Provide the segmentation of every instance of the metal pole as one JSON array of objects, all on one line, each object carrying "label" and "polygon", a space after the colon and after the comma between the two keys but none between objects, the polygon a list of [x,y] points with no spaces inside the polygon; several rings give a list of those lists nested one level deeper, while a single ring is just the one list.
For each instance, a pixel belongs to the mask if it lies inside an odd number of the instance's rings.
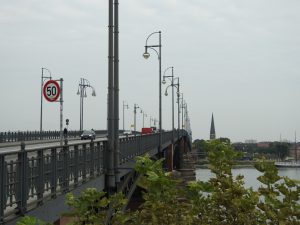
[{"label": "metal pole", "polygon": [[182,100],[181,98],[182,102],[181,105],[182,111],[181,112],[182,116],[181,114],[182,118],[182,125],[181,123],[182,129],[184,128],[183,125],[183,112],[184,114],[183,109],[183,92],[182,94]]},{"label": "metal pole", "polygon": [[136,108],[137,108],[136,104],[134,104],[134,133],[136,136]]},{"label": "metal pole", "polygon": [[84,105],[84,101],[85,87],[85,81],[83,77],[82,80],[82,94],[81,99],[82,103],[81,104],[81,127],[82,131],[84,129],[83,126],[83,115],[84,117],[83,113],[84,109],[83,111]]},{"label": "metal pole", "polygon": [[174,143],[174,79],[173,66],[172,68],[172,81],[171,79],[172,84],[171,82],[172,88],[172,146]]},{"label": "metal pole", "polygon": [[[52,79],[50,70],[47,69],[48,68],[42,68],[41,84],[41,103],[40,118],[40,135],[41,135],[40,137],[42,138],[42,130],[43,114],[43,89],[44,79],[47,78],[45,79],[50,79],[50,80]],[[45,76],[45,78],[43,73],[44,69],[45,69],[50,73],[50,76],[49,77]]]},{"label": "metal pole", "polygon": [[114,142],[114,156],[115,178],[115,182],[118,183],[120,182],[119,171],[118,169],[119,165],[120,150],[119,147],[119,32],[118,25],[119,27],[118,20],[118,8],[119,4],[118,0],[115,0],[114,5],[114,137],[115,135]]},{"label": "metal pole", "polygon": [[123,132],[124,130],[124,100],[123,102]]},{"label": "metal pole", "polygon": [[187,125],[188,120],[188,116],[187,103],[185,103],[185,129],[186,131],[188,126]]},{"label": "metal pole", "polygon": [[43,106],[42,108],[43,104],[43,67],[42,69],[41,84],[41,102],[40,117],[40,134],[42,138],[42,118]]},{"label": "metal pole", "polygon": [[79,90],[80,94],[80,131],[82,131],[82,97],[83,93],[82,88],[82,78],[80,78],[80,82],[79,86],[80,92]]},{"label": "metal pole", "polygon": [[163,153],[162,152],[162,104],[161,87],[161,63],[162,59],[161,52],[161,31],[159,31],[159,127],[160,131],[159,136],[159,154]]},{"label": "metal pole", "polygon": [[178,140],[179,138],[180,134],[179,136],[180,128],[180,89],[179,76],[178,78],[178,92],[177,96],[178,110]]},{"label": "metal pole", "polygon": [[82,106],[81,110],[82,110],[81,114],[82,114],[81,118],[81,122],[82,130],[84,130],[83,124],[83,120],[84,114],[83,116],[84,107],[84,103],[85,91],[86,91],[84,78],[82,78],[82,85],[83,83],[82,92]]},{"label": "metal pole", "polygon": [[60,82],[60,87],[61,91],[60,96],[60,144],[62,147],[63,143],[63,80],[61,77]]},{"label": "metal pole", "polygon": [[113,87],[114,89],[113,70],[113,0],[109,0],[109,13],[108,36],[108,109],[108,135],[108,150],[107,154],[108,158],[106,159],[108,164],[107,172],[106,187],[109,194],[112,194],[114,190],[115,186],[114,163],[114,101],[114,92]]}]

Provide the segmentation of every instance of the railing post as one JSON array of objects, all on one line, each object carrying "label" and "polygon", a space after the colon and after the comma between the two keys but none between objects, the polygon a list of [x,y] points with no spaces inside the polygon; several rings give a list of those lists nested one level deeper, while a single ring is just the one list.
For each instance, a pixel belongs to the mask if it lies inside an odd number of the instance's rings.
[{"label": "railing post", "polygon": [[101,172],[101,165],[103,162],[101,155],[101,149],[100,142],[97,142],[96,151],[97,157],[98,161],[97,159],[96,170],[96,171],[97,174],[95,175],[99,176]]},{"label": "railing post", "polygon": [[78,183],[79,169],[79,158],[78,145],[75,145],[74,148],[74,187],[77,187]]},{"label": "railing post", "polygon": [[5,164],[4,155],[0,155],[0,172],[1,170],[3,174],[1,174],[0,179],[0,224],[2,224],[4,219],[4,211],[6,207],[6,196],[5,183],[6,171]]},{"label": "railing post", "polygon": [[44,184],[44,165],[43,150],[38,150],[38,174],[37,191],[37,197],[38,205],[42,205],[43,203]]},{"label": "railing post", "polygon": [[109,178],[108,169],[109,171],[108,165],[109,167],[108,158],[108,143],[109,142],[105,141],[103,143],[103,165],[105,177],[105,189],[108,190],[109,188],[109,184],[108,180]]},{"label": "railing post", "polygon": [[27,195],[28,184],[27,179],[27,164],[28,160],[27,159],[27,153],[25,150],[25,144],[23,141],[21,144],[21,150],[18,154],[18,174],[19,184],[17,189],[19,189],[17,191],[19,198],[17,202],[18,207],[20,215],[24,215],[26,211]]},{"label": "railing post", "polygon": [[90,177],[94,177],[94,170],[95,168],[94,163],[95,165],[94,161],[95,163],[94,156],[94,143],[95,142],[91,141],[90,146],[90,160],[91,158],[90,167]]},{"label": "railing post", "polygon": [[51,149],[51,171],[52,169],[51,178],[51,198],[56,198],[57,181],[57,153],[56,148],[52,148],[54,149]]},{"label": "railing post", "polygon": [[82,148],[83,147],[82,151],[83,157],[83,161],[82,176],[82,182],[85,183],[86,181],[86,165],[87,161],[86,152],[86,144],[83,144]]},{"label": "railing post", "polygon": [[69,190],[69,167],[68,169],[69,165],[69,146],[65,145],[63,147],[63,181],[64,185],[62,186],[64,186],[63,190],[64,192],[68,192]]}]

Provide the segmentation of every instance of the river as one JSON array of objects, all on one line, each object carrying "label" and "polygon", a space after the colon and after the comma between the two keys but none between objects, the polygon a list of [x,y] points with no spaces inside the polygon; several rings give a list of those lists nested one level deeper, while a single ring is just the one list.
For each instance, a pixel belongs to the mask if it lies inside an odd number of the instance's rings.
[{"label": "river", "polygon": [[[235,176],[239,174],[244,175],[244,177],[245,187],[250,188],[248,187],[253,187],[254,190],[257,190],[260,185],[261,187],[261,183],[256,178],[262,174],[254,168],[252,167],[247,167],[245,168],[237,168],[232,170],[233,175]],[[282,176],[286,176],[292,179],[295,179],[300,180],[300,168],[279,168],[279,175]],[[214,174],[208,169],[197,168],[196,171],[196,179],[199,180],[204,181],[208,181]]]}]

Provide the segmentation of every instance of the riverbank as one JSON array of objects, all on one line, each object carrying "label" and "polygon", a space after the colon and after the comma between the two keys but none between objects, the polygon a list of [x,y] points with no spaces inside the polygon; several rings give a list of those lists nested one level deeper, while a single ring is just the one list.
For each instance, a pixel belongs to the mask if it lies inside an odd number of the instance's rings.
[{"label": "riverbank", "polygon": [[[237,161],[235,165],[234,164],[233,168],[254,168],[254,165],[255,161]],[[209,169],[209,165],[211,165],[207,162],[209,161],[203,161],[199,162],[195,165],[197,169],[198,168]]]}]

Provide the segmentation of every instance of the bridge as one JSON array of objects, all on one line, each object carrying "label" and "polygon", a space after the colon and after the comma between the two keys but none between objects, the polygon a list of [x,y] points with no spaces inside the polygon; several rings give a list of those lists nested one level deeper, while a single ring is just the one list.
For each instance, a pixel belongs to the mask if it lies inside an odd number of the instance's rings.
[{"label": "bridge", "polygon": [[[158,111],[159,116],[157,133],[142,135],[137,133],[129,136],[121,136],[119,126],[119,37],[118,0],[109,0],[108,15],[108,83],[107,106],[107,130],[94,140],[86,141],[77,139],[79,132],[69,132],[71,139],[63,143],[63,78],[58,79],[61,83],[53,86],[55,91],[44,92],[45,98],[49,101],[55,101],[60,102],[60,132],[47,132],[42,129],[42,95],[41,101],[40,132],[13,133],[15,132],[0,133],[0,142],[4,143],[0,149],[0,224],[15,224],[18,216],[23,215],[32,215],[46,221],[54,221],[59,218],[61,213],[69,211],[65,203],[65,194],[69,192],[79,193],[87,187],[94,187],[100,190],[104,190],[109,194],[122,191],[129,200],[135,189],[138,176],[134,169],[135,157],[148,154],[154,159],[165,158],[165,169],[171,170],[180,168],[184,152],[191,148],[191,134],[187,107],[179,88],[179,77],[174,77],[173,67],[168,67],[162,75],[161,50],[162,46],[161,41],[162,31],[155,31],[146,38],[145,52],[143,55],[146,59],[150,57],[149,50],[153,51],[157,54],[159,62],[159,87],[158,100],[159,104]],[[172,83],[166,87],[166,96],[168,87],[172,87],[172,127],[171,131],[164,132],[162,125],[162,95],[161,84],[165,82],[165,77]],[[178,120],[178,130],[174,129],[174,88],[177,88]],[[42,67],[42,88],[46,86],[52,80],[50,70]],[[148,45],[147,41],[153,35],[158,36],[159,43]],[[84,87],[91,86],[82,84],[80,93],[82,113]],[[172,76],[165,76],[167,69],[172,69]],[[43,76],[43,69],[48,70],[50,77]],[[182,122],[180,127],[180,101],[181,99]],[[82,130],[83,114],[80,114],[81,123],[80,130]],[[45,79],[50,79],[45,85],[44,84]],[[136,131],[136,122],[134,122],[134,131]],[[10,142],[18,142],[17,146]]]},{"label": "bridge", "polygon": [[[110,192],[123,192],[129,200],[135,189],[138,175],[134,170],[135,160],[136,156],[147,154],[154,158],[164,157],[166,162],[165,166],[167,170],[180,167],[180,158],[183,152],[190,148],[190,142],[188,133],[184,130],[173,130],[175,131],[162,132],[162,141],[161,152],[159,152],[159,133],[144,135],[121,136],[119,139],[119,164],[114,166],[112,172],[108,160],[109,151],[107,137],[97,138],[93,141],[89,140],[78,140],[73,143],[65,143],[63,146],[58,143],[44,143],[42,148],[36,144],[26,145],[24,141],[19,145],[18,150],[5,151],[5,148],[1,148],[0,157],[0,169],[1,173],[0,182],[0,224],[15,224],[18,216],[26,214],[36,216],[46,221],[54,221],[59,218],[60,213],[69,211],[65,203],[65,194],[71,191],[78,194],[87,187],[92,187]],[[114,188],[111,187],[111,176],[114,176]]]}]

